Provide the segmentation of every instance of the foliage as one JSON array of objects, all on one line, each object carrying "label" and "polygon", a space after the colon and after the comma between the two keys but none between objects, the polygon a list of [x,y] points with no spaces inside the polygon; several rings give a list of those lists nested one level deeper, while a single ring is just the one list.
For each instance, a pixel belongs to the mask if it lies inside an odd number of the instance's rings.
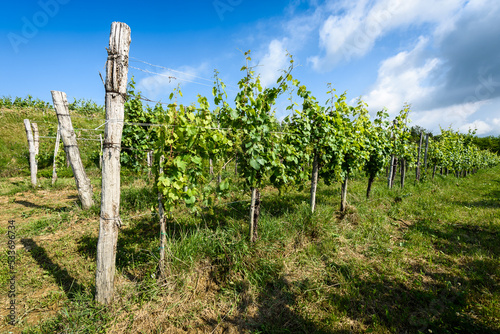
[{"label": "foliage", "polygon": [[78,99],[74,98],[74,102],[69,104],[69,109],[72,110],[77,111],[81,114],[87,116],[94,116],[99,115],[104,116],[105,112],[105,107],[101,105],[99,105],[95,102],[89,99],[88,100],[82,99]]},{"label": "foliage", "polygon": [[[205,162],[211,157],[211,152],[224,151],[233,144],[225,134],[225,130],[218,129],[205,97],[198,96],[198,107],[178,105],[174,103],[170,103],[159,119],[161,125],[158,129],[155,151],[155,166],[154,170],[156,177],[158,189],[163,196],[163,204],[166,212],[170,214],[177,203],[182,202],[195,210],[199,210],[200,200],[202,205],[211,205],[214,199],[209,195],[212,188]],[[218,184],[218,190],[223,191],[228,189],[228,181]],[[172,93],[170,99],[174,98]]]},{"label": "foliage", "polygon": [[53,108],[48,102],[45,102],[37,98],[33,98],[30,94],[25,97],[26,98],[16,97],[13,99],[9,96],[3,96],[0,100],[0,108],[4,107],[7,108],[33,108],[43,110]]},{"label": "foliage", "polygon": [[247,63],[241,70],[246,72],[246,76],[240,80],[238,84],[240,89],[235,99],[235,108],[229,108],[227,104],[221,111],[223,123],[232,128],[240,139],[239,167],[245,183],[249,188],[261,188],[266,183],[266,176],[271,173],[275,182],[284,181],[286,177],[283,171],[284,165],[280,155],[282,150],[287,151],[280,147],[282,136],[275,132],[280,132],[280,127],[272,109],[278,97],[286,91],[288,82],[292,81],[291,72],[293,68],[293,62],[291,58],[289,69],[277,81],[278,86],[264,89],[261,85],[259,77],[256,78],[253,70],[249,65],[251,59],[249,50],[245,55]]},{"label": "foliage", "polygon": [[123,128],[122,139],[121,164],[136,171],[142,171],[147,168],[146,163],[146,156],[148,151],[153,151],[157,138],[156,128],[152,127],[151,124],[158,124],[160,118],[164,112],[162,105],[158,102],[153,109],[149,105],[143,106],[141,92],[135,93],[135,82],[132,77],[128,87],[128,94],[129,98],[126,102],[124,108],[124,115],[125,123]]},{"label": "foliage", "polygon": [[367,140],[369,144],[367,148],[369,156],[363,169],[369,178],[374,179],[384,168],[387,162],[387,158],[390,154],[391,146],[390,133],[388,128],[390,123],[386,120],[389,115],[385,109],[378,112],[376,118],[371,126],[369,131],[367,131]]}]

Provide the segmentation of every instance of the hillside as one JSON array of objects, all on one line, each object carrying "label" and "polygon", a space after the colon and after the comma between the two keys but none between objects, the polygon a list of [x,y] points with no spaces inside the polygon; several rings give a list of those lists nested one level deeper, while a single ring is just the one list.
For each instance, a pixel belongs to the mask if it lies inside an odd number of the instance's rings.
[{"label": "hillside", "polygon": [[[97,237],[99,224],[99,204],[88,210],[81,210],[70,169],[60,166],[60,176],[55,186],[51,185],[54,139],[41,140],[39,187],[31,189],[23,118],[37,122],[42,136],[55,136],[57,120],[51,109],[11,107],[0,110],[0,214],[1,248],[7,250],[9,221],[15,221],[16,275],[16,310],[19,323],[14,328],[7,323],[9,267],[7,252],[1,252],[0,275],[1,331],[36,333],[198,333],[499,333],[500,326],[500,166],[462,178],[438,175],[432,181],[429,175],[422,183],[415,183],[413,170],[408,174],[405,188],[387,189],[384,177],[374,183],[370,201],[365,198],[367,180],[360,175],[349,184],[348,211],[342,214],[338,212],[340,185],[319,184],[316,213],[310,214],[308,186],[303,191],[289,190],[280,195],[272,186],[264,189],[258,241],[254,244],[248,243],[248,192],[234,186],[227,198],[197,215],[181,207],[167,226],[167,280],[159,282],[155,278],[159,249],[159,228],[156,213],[157,194],[152,189],[153,180],[146,174],[122,169],[121,215],[123,223],[118,242],[115,304],[107,309],[93,302]],[[96,203],[100,202],[99,142],[80,142],[84,164],[92,182]],[[84,114],[76,111],[72,114],[74,128],[95,129],[103,123],[99,113]],[[232,177],[238,183],[233,168],[227,168],[224,177]],[[80,131],[81,138],[95,138],[95,133]]]}]

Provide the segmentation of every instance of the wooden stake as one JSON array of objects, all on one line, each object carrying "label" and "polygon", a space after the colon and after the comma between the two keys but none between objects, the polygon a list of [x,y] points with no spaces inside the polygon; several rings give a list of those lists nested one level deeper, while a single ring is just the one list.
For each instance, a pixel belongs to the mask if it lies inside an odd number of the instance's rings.
[{"label": "wooden stake", "polygon": [[102,170],[103,151],[103,141],[102,134],[99,134],[100,140],[100,146],[99,163],[99,168]]},{"label": "wooden stake", "polygon": [[346,175],[343,181],[341,191],[341,200],[340,211],[344,213],[347,207],[347,199],[346,201],[347,195],[347,190],[348,180],[348,176]]},{"label": "wooden stake", "polygon": [[153,158],[153,151],[151,150],[147,152],[147,158],[148,174],[148,178],[151,178],[152,176],[152,172]]},{"label": "wooden stake", "polygon": [[420,162],[421,152],[423,137],[423,133],[422,131],[420,138],[420,140],[418,150],[417,164],[416,169],[416,180],[419,181],[420,179]]},{"label": "wooden stake", "polygon": [[36,154],[36,150],[33,136],[32,129],[30,122],[28,119],[24,119],[24,123],[27,136],[28,143],[29,149],[30,162],[31,182],[33,187],[36,187],[37,183],[37,171]]},{"label": "wooden stake", "polygon": [[254,242],[257,240],[258,234],[258,221],[260,213],[260,193],[258,189],[256,188],[251,188],[251,198],[250,219],[250,223],[249,234],[250,242]]},{"label": "wooden stake", "polygon": [[401,166],[400,170],[401,182],[400,180],[401,184],[401,188],[403,189],[405,184],[406,168],[406,163],[405,159],[401,158],[401,161],[400,166]]},{"label": "wooden stake", "polygon": [[97,249],[96,288],[96,301],[105,304],[109,304],[113,301],[116,258],[116,252],[118,233],[121,222],[119,214],[120,210],[120,154],[124,117],[124,106],[127,90],[128,61],[129,49],[131,41],[130,34],[130,29],[125,23],[113,22],[111,26],[111,30],[109,42],[108,57],[106,65],[106,80],[105,84],[106,94],[105,98],[106,112],[106,122],[103,149],[101,208],[99,235]]},{"label": "wooden stake", "polygon": [[[166,235],[166,219],[163,204],[163,197],[161,192],[159,190],[158,194],[159,214],[160,221],[159,219],[160,225],[160,255],[158,271],[158,279],[162,281],[165,277],[165,257]],[[160,160],[159,169],[159,175],[162,176],[163,172],[163,168],[164,156],[161,156]]]},{"label": "wooden stake", "polygon": [[397,170],[398,162],[399,159],[395,156],[393,162],[393,169],[391,183],[391,188],[393,187],[395,182],[395,178],[397,174]]},{"label": "wooden stake", "polygon": [[58,123],[56,138],[54,153],[53,167],[52,180],[52,185],[54,185],[57,179],[57,165],[56,161],[59,150],[60,140],[60,126]]},{"label": "wooden stake", "polygon": [[58,118],[58,122],[60,126],[60,132],[67,155],[69,161],[72,168],[79,196],[83,209],[88,209],[93,206],[92,187],[90,180],[85,173],[78,146],[76,136],[74,131],[69,113],[68,104],[66,93],[57,91],[51,91],[55,110]]},{"label": "wooden stake", "polygon": [[36,123],[31,123],[31,127],[33,132],[33,139],[35,152],[35,156],[37,156],[39,153],[39,133],[38,128]]},{"label": "wooden stake", "polygon": [[427,169],[427,159],[428,155],[429,139],[429,134],[426,134],[426,142],[425,146],[424,161],[424,173],[426,173]]},{"label": "wooden stake", "polygon": [[392,185],[393,180],[394,166],[393,168],[394,164],[395,156],[393,155],[391,155],[391,157],[388,174],[388,188],[391,189],[393,184]]},{"label": "wooden stake", "polygon": [[313,166],[312,174],[311,179],[311,194],[310,201],[311,211],[313,214],[315,210],[316,198],[317,186],[318,180],[319,168],[318,153],[314,153]]}]

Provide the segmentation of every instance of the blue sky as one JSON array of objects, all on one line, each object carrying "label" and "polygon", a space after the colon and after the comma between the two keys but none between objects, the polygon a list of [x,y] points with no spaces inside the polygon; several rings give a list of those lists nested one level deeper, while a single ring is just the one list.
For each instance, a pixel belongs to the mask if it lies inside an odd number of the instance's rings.
[{"label": "blue sky", "polygon": [[[479,135],[500,135],[500,2],[496,0],[366,0],[356,1],[282,0],[264,1],[252,0],[154,1],[112,1],[42,0],[4,3],[0,25],[0,57],[3,65],[0,69],[0,95],[21,96],[31,95],[50,102],[52,89],[67,92],[70,102],[75,98],[92,99],[102,104],[105,92],[98,72],[104,73],[110,26],[113,21],[125,22],[131,27],[132,39],[129,77],[134,76],[139,90],[148,98],[165,101],[172,90],[179,84],[184,95],[180,102],[187,104],[194,102],[198,93],[210,99],[214,68],[228,86],[229,100],[233,97],[237,82],[242,76],[240,69],[245,63],[242,51],[251,50],[253,62],[265,85],[271,86],[287,65],[287,51],[294,56],[296,67],[292,73],[322,101],[326,101],[327,82],[340,92],[347,90],[349,99],[353,104],[360,95],[373,113],[386,106],[391,116],[396,115],[406,102],[412,105],[411,122],[439,134],[439,127],[451,127],[466,132],[470,127],[476,128]],[[285,116],[287,103],[285,96],[276,106],[277,117]]]}]

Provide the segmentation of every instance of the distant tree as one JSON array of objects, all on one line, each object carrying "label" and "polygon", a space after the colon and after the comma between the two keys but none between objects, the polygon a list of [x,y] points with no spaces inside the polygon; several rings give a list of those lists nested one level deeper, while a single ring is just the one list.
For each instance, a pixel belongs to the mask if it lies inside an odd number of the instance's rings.
[{"label": "distant tree", "polygon": [[481,150],[488,150],[495,153],[499,154],[500,152],[500,135],[497,137],[492,136],[480,137],[474,137],[473,139],[473,143],[478,146]]},{"label": "distant tree", "polygon": [[434,137],[431,131],[428,130],[422,127],[417,125],[413,125],[410,129],[410,142],[413,142],[418,143],[420,140],[420,135],[423,131],[424,135],[426,134],[429,134],[432,139]]}]

